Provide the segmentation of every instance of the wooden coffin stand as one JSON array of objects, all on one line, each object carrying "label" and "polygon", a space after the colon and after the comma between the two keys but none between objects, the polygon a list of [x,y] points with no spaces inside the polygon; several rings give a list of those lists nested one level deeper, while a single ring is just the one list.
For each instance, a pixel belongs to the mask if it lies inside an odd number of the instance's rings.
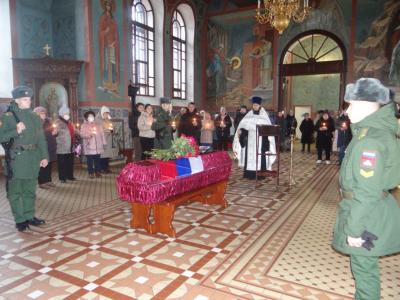
[{"label": "wooden coffin stand", "polygon": [[227,202],[225,198],[225,194],[231,170],[232,161],[226,151],[217,151],[215,152],[201,155],[201,160],[203,164],[204,170],[191,175],[176,177],[165,176],[167,172],[163,172],[162,167],[163,163],[155,161],[145,161],[127,164],[120,174],[117,179],[117,189],[121,200],[130,202],[131,206],[132,216],[130,227],[137,229],[144,229],[151,234],[160,233],[166,234],[171,237],[176,237],[176,231],[172,224],[176,207],[189,203],[196,202],[209,205],[219,205],[225,208],[227,207]]},{"label": "wooden coffin stand", "polygon": [[[183,194],[175,196],[163,202],[156,204],[150,204],[131,203],[132,216],[131,223],[131,227],[137,229],[144,229],[148,232],[153,234],[158,233],[166,234],[171,237],[176,237],[176,232],[172,224],[176,207],[193,202],[198,202],[209,205],[220,205],[225,208],[227,207],[227,202],[225,199],[225,193],[227,184],[227,180],[225,180],[197,190],[187,192]],[[153,221],[149,222],[152,216]]]}]

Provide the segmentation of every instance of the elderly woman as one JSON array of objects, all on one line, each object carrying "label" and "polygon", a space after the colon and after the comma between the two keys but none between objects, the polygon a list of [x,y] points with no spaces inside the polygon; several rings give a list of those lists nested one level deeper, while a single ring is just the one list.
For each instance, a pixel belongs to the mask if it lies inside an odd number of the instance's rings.
[{"label": "elderly woman", "polygon": [[100,156],[104,151],[104,147],[106,144],[103,128],[99,124],[95,122],[95,113],[92,111],[87,111],[84,115],[85,120],[81,127],[80,134],[83,140],[82,141],[84,154],[86,155],[87,161],[88,172],[90,178],[101,177],[100,170]]},{"label": "elderly woman", "polygon": [[104,133],[106,144],[104,147],[104,152],[100,156],[100,172],[106,174],[112,173],[109,167],[109,161],[113,154],[113,144],[112,140],[113,130],[113,124],[111,120],[110,111],[108,107],[102,106],[96,121],[102,128]]},{"label": "elderly woman", "polygon": [[52,167],[52,162],[57,160],[56,148],[57,148],[56,138],[57,132],[57,128],[55,124],[51,122],[50,118],[47,117],[47,111],[44,107],[38,106],[33,111],[40,117],[42,124],[44,133],[46,138],[49,156],[49,161],[47,167],[41,167],[39,172],[38,181],[39,187],[43,189],[47,189],[56,186],[52,181],[51,175]]},{"label": "elderly woman", "polygon": [[73,174],[73,168],[74,160],[73,149],[75,142],[75,130],[73,125],[70,121],[70,109],[64,106],[59,109],[59,117],[55,123],[56,128],[58,133],[56,138],[57,150],[56,148],[58,167],[59,179],[61,183],[66,183],[68,179],[72,181],[76,180]]}]

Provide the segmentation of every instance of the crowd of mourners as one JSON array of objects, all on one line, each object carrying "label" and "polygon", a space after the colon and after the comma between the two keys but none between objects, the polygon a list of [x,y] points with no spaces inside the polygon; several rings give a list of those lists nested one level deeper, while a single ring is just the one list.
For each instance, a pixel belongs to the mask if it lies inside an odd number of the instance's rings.
[{"label": "crowd of mourners", "polygon": [[[227,150],[231,149],[234,136],[240,122],[249,110],[247,106],[241,105],[234,114],[228,114],[226,107],[220,107],[220,112],[212,113],[202,110],[198,110],[192,101],[187,107],[183,107],[175,114],[169,106],[168,111],[172,128],[172,138],[180,137],[182,134],[194,137],[200,146],[206,146],[216,150]],[[351,139],[350,121],[345,111],[334,113],[327,110],[320,110],[314,121],[309,113],[305,113],[299,127],[301,135],[302,152],[311,152],[311,144],[316,144],[317,154],[317,164],[330,164],[332,149],[335,139],[339,158],[338,163],[340,164],[344,156],[345,150]],[[134,111],[130,117],[129,124],[134,142],[135,154],[135,160],[141,160],[147,158],[146,153],[155,147],[154,142],[157,138],[157,131],[152,125],[157,119],[156,112],[150,104],[139,103],[135,104]],[[292,110],[275,112],[270,110],[266,110],[272,123],[280,126],[280,151],[289,151],[291,137],[295,136],[298,123]],[[167,98],[163,98],[166,102],[170,105]],[[322,159],[325,153],[325,160]]]},{"label": "crowd of mourners", "polygon": [[[151,104],[136,103],[129,118],[129,126],[132,132],[135,161],[149,158],[148,152],[155,148],[169,148],[173,139],[184,135],[194,137],[200,146],[205,146],[210,149],[221,150],[227,150],[231,149],[234,136],[240,122],[249,111],[248,107],[241,105],[233,116],[228,113],[225,107],[220,107],[219,113],[211,113],[204,110],[198,111],[193,102],[173,113],[170,99],[161,97],[161,105],[155,110]],[[59,117],[55,120],[50,119],[44,107],[38,107],[34,109],[41,119],[48,147],[49,157],[49,165],[41,168],[38,179],[39,187],[45,189],[54,187],[51,176],[52,162],[57,161],[59,181],[63,183],[76,180],[73,167],[74,155],[83,154],[86,160],[89,178],[97,178],[110,173],[109,160],[113,155],[113,125],[108,107],[103,106],[97,114],[92,111],[85,111],[83,124],[72,124],[69,107],[61,107],[59,111]],[[351,139],[350,120],[344,111],[336,114],[322,109],[313,121],[307,112],[299,127],[301,135],[302,152],[311,152],[311,144],[315,143],[317,151],[317,164],[330,164],[335,131],[340,164],[344,156],[345,150]],[[275,112],[266,110],[272,124],[280,125],[280,151],[290,151],[290,140],[295,135],[298,123],[292,110]]]},{"label": "crowd of mourners", "polygon": [[48,166],[40,168],[38,180],[39,187],[43,189],[48,189],[56,186],[52,181],[52,163],[57,162],[59,181],[63,183],[77,180],[74,176],[74,156],[83,154],[86,160],[89,178],[97,178],[110,173],[109,160],[113,155],[113,144],[112,140],[113,126],[110,115],[110,111],[108,107],[103,106],[97,115],[92,111],[86,111],[84,114],[84,120],[82,124],[74,124],[71,120],[70,112],[69,108],[63,106],[59,110],[57,119],[53,119],[49,118],[47,111],[44,107],[38,106],[33,111],[40,117],[48,147],[49,161]]}]

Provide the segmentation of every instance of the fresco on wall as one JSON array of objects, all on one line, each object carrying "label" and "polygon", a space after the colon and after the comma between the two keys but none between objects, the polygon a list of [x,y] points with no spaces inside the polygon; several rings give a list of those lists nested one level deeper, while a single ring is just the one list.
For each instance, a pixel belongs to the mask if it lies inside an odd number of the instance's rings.
[{"label": "fresco on wall", "polygon": [[236,107],[243,103],[248,103],[248,100],[251,95],[258,95],[268,102],[272,99],[272,56],[273,32],[264,25],[255,24],[254,20],[236,21],[234,22],[225,24],[220,22],[216,23],[210,22],[208,30],[208,52],[207,79],[207,98],[210,105],[219,106]]},{"label": "fresco on wall", "polygon": [[[362,13],[358,13],[356,26],[359,27],[357,34],[357,40],[354,65],[356,77],[374,77],[380,79],[384,84],[400,86],[400,2],[396,0],[389,0],[385,2],[367,1],[363,4],[359,4],[357,9],[360,9]],[[365,20],[370,20],[369,24]],[[366,36],[364,32],[369,32]]]},{"label": "fresco on wall", "polygon": [[119,82],[120,78],[119,57],[119,41],[118,26],[113,16],[113,12],[115,11],[115,0],[99,0],[103,9],[103,14],[100,16],[98,29],[99,39],[100,74],[102,82],[102,87],[108,90],[118,93]]},{"label": "fresco on wall", "polygon": [[48,116],[54,120],[58,118],[58,112],[61,107],[64,106],[68,107],[68,95],[66,90],[64,86],[59,83],[55,82],[49,82],[45,84],[40,88],[39,97],[39,101],[40,105],[47,109]]}]

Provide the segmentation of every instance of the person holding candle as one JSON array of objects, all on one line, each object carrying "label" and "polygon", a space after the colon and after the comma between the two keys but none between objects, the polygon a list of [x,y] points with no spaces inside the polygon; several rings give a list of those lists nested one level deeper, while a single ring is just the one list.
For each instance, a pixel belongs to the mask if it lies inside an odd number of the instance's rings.
[{"label": "person holding candle", "polygon": [[[342,162],[345,154],[345,151],[352,138],[352,134],[350,126],[350,120],[346,111],[343,111],[340,115],[337,120],[337,126],[338,134],[337,143],[339,160],[338,162],[340,166]],[[349,95],[345,95],[345,102],[348,96]]]},{"label": "person holding candle", "polygon": [[220,108],[220,112],[218,115],[215,120],[216,133],[218,142],[217,146],[218,150],[223,150],[228,151],[228,146],[230,135],[230,129],[232,125],[231,119],[229,115],[226,112],[225,106]]},{"label": "person holding candle", "polygon": [[200,140],[201,124],[201,119],[197,112],[194,102],[190,102],[188,105],[188,112],[182,115],[180,119],[179,126],[178,130],[179,136],[183,134],[187,136],[191,136],[195,138],[196,141],[199,145]]},{"label": "person holding candle", "polygon": [[214,123],[209,112],[204,112],[204,116],[202,122],[201,135],[200,140],[200,144],[201,146],[205,146],[212,147],[213,141],[213,132],[215,129]]},{"label": "person holding candle", "polygon": [[87,160],[88,173],[90,178],[101,177],[100,170],[101,170],[100,161],[100,156],[104,151],[104,147],[106,144],[106,140],[104,134],[103,127],[99,124],[95,122],[95,113],[92,111],[88,111],[84,113],[84,118],[85,120],[81,127],[80,134],[82,138],[83,150]]},{"label": "person holding candle", "polygon": [[[142,153],[142,158],[143,160],[150,157],[148,154],[144,153],[150,151],[154,148],[154,145],[155,131],[151,129],[152,125],[154,121],[153,114],[153,108],[150,104],[146,104],[145,106],[145,110],[141,113],[141,115],[138,120],[138,125],[140,141],[141,141]],[[173,127],[173,120],[171,126]]]},{"label": "person holding candle", "polygon": [[112,138],[114,131],[113,125],[110,114],[110,110],[107,106],[102,106],[99,113],[96,118],[97,123],[103,128],[103,130],[106,142],[103,153],[101,153],[100,158],[100,172],[104,174],[110,174],[111,172],[109,165],[109,161],[113,154],[113,143]]},{"label": "person holding candle", "polygon": [[354,85],[347,85],[345,101],[350,104],[346,111],[352,123],[351,127],[354,137],[347,148],[340,170],[339,180],[341,200],[338,207],[332,243],[333,249],[350,256],[350,264],[355,283],[355,299],[380,300],[381,296],[379,257],[395,254],[400,252],[399,230],[400,226],[400,211],[398,193],[400,181],[400,162],[399,158],[400,148],[399,138],[400,128],[400,103],[379,80],[372,78],[359,78]]},{"label": "person holding candle", "polygon": [[75,133],[75,129],[70,119],[70,111],[68,107],[62,106],[59,110],[59,118],[56,120],[55,124],[57,128],[57,134],[56,138],[57,148],[56,152],[57,154],[57,163],[60,183],[66,183],[68,179],[72,181],[76,180],[73,173],[74,157],[73,152],[73,148],[75,144],[76,137]]},{"label": "person holding candle", "polygon": [[39,106],[32,111],[39,115],[42,124],[43,130],[46,138],[49,157],[48,164],[46,167],[41,167],[39,171],[38,182],[40,188],[45,189],[57,186],[52,182],[51,171],[52,173],[52,162],[57,161],[56,147],[57,149],[56,137],[58,133],[56,123],[51,121],[51,119],[47,117],[47,112],[46,108]]},{"label": "person holding candle", "polygon": [[332,149],[332,145],[333,133],[335,130],[334,122],[332,118],[329,117],[328,111],[324,111],[322,117],[317,122],[315,126],[317,133],[316,143],[317,151],[318,158],[316,163],[321,165],[322,161],[322,156],[324,150],[325,152],[326,159],[324,164],[330,164],[330,157]]}]

